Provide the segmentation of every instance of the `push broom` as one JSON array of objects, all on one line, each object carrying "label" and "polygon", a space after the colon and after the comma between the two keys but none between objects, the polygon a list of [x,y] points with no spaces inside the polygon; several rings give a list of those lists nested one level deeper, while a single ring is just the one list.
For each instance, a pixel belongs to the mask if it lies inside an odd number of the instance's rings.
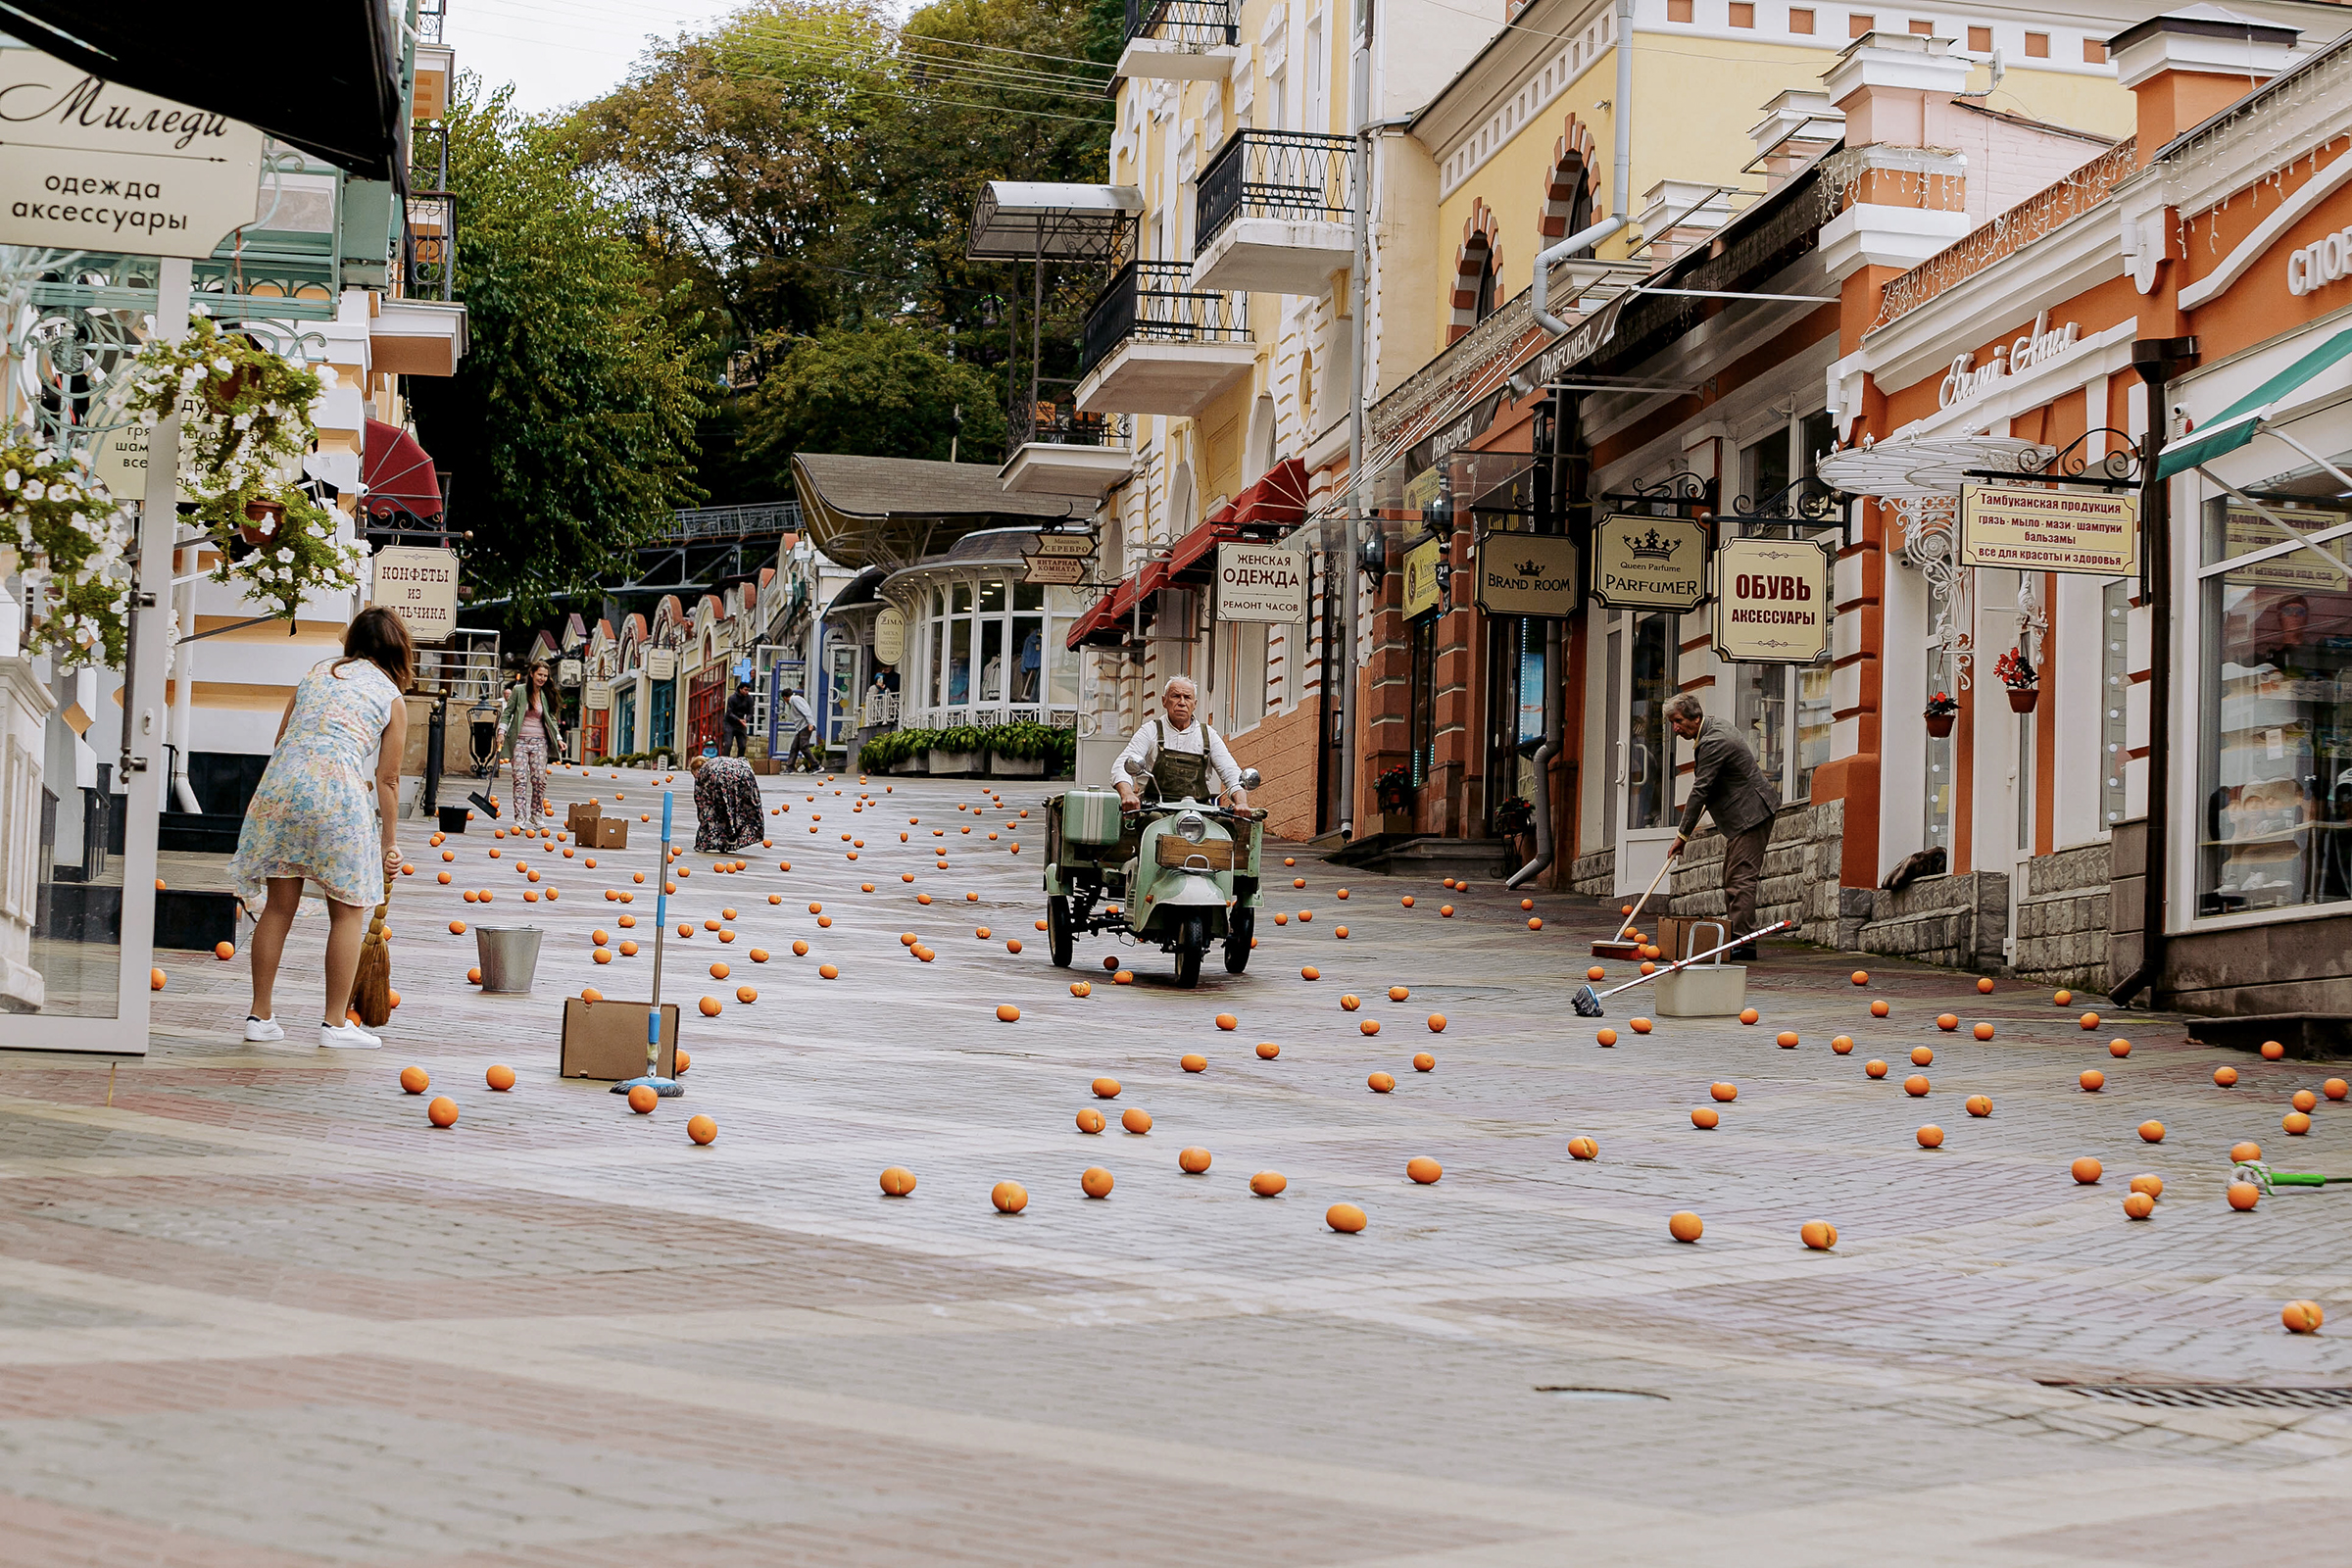
[{"label": "push broom", "polygon": [[622,1095],[641,1085],[650,1087],[662,1098],[682,1097],[684,1090],[674,1077],[664,1078],[658,1074],[662,1011],[661,1004],[662,978],[666,927],[666,900],[670,876],[673,793],[664,790],[657,887],[657,922],[653,968],[652,997],[648,1011],[648,1039],[645,1074],[616,1084],[610,1092]]},{"label": "push broom", "polygon": [[386,924],[391,875],[386,873],[384,900],[374,908],[359,956],[351,1004],[365,1028],[381,1029],[388,1021],[391,1008],[389,957]]},{"label": "push broom", "polygon": [[2352,1185],[2352,1175],[2277,1171],[2262,1161],[2242,1161],[2233,1166],[2231,1182],[2251,1182],[2267,1194],[2279,1187],[2320,1187]]},{"label": "push broom", "polygon": [[1658,872],[1632,910],[1614,938],[1596,941],[1592,945],[1592,956],[1595,957],[1628,960],[1640,957],[1642,944],[1638,940],[1629,940],[1629,934],[1635,930],[1647,899],[1654,891],[1674,861],[1670,856],[1661,865]]},{"label": "push broom", "polygon": [[1590,984],[1581,986],[1572,998],[1575,1012],[1586,1017],[1605,1016],[1601,1004],[1603,999],[1677,971],[1739,946],[1793,927],[1795,921],[1784,919],[1742,937],[1735,938],[1703,953],[1699,953],[1603,992],[1595,993]]}]

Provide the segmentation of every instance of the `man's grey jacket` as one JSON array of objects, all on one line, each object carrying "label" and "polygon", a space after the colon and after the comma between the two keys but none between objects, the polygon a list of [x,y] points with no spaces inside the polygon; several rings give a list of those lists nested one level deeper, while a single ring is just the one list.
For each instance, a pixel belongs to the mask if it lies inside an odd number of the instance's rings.
[{"label": "man's grey jacket", "polygon": [[1719,831],[1727,836],[1738,835],[1769,822],[1780,805],[1778,793],[1764,775],[1753,753],[1732,726],[1716,716],[1705,719],[1695,743],[1693,785],[1678,828],[1686,839],[1695,832],[1702,810],[1711,814]]}]

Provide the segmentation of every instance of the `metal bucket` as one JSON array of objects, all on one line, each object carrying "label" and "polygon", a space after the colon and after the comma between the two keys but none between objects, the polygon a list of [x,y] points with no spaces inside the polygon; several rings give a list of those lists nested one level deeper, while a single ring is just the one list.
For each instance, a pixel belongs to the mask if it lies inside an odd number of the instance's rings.
[{"label": "metal bucket", "polygon": [[[1660,976],[1654,983],[1656,1012],[1662,1016],[1690,1017],[1730,1015],[1740,1012],[1745,1005],[1745,965],[1726,964],[1720,953],[1711,960]],[[1703,952],[1729,941],[1729,933],[1719,921],[1695,922],[1691,928],[1691,951]],[[1701,940],[1698,932],[1712,929],[1713,936]]]},{"label": "metal bucket", "polygon": [[473,926],[482,980],[480,989],[487,993],[524,994],[531,990],[542,933],[539,927],[493,927]]}]

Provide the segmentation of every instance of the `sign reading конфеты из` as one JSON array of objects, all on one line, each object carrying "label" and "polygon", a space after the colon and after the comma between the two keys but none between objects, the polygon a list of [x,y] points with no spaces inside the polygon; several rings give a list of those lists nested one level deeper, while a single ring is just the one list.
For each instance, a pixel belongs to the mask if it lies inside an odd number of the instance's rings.
[{"label": "sign reading \u043a\u043e\u043d\u0444\u0435\u0442\u044b \u0438\u0437", "polygon": [[108,82],[36,50],[9,48],[0,53],[0,243],[197,259],[211,257],[223,236],[257,219],[264,135],[250,124]]}]

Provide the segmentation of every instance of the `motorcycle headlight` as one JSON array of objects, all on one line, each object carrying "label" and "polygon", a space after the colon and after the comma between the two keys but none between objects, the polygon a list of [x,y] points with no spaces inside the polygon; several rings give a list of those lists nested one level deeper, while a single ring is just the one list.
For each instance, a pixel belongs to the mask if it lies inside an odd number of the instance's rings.
[{"label": "motorcycle headlight", "polygon": [[1204,840],[1206,828],[1205,818],[1198,812],[1188,811],[1179,817],[1175,830],[1190,843],[1199,844]]}]

